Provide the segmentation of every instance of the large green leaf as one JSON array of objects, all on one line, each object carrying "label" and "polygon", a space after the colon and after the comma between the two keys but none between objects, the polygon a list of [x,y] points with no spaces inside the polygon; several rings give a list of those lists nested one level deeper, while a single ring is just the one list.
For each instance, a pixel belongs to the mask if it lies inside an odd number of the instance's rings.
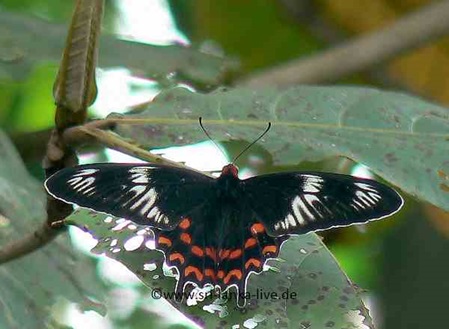
[{"label": "large green leaf", "polygon": [[[54,321],[51,316],[51,307],[60,300],[64,299],[80,304],[81,308],[92,309],[103,312],[103,306],[97,302],[103,299],[104,289],[94,274],[95,264],[88,258],[74,252],[64,233],[50,244],[27,256],[0,266],[0,328],[44,328]],[[0,248],[10,242],[22,238],[37,228],[46,220],[45,203],[45,195],[42,185],[36,181],[27,173],[25,168],[6,136],[0,131],[0,193]]]},{"label": "large green leaf", "polygon": [[[227,71],[236,67],[236,63],[214,56],[202,53],[194,49],[181,46],[155,46],[120,40],[110,36],[102,36],[100,40],[99,65],[103,67],[112,67],[123,66],[139,74],[143,73],[156,80],[164,80],[168,74],[178,73],[179,78],[203,84],[216,85]],[[9,12],[0,11],[0,47],[2,51],[0,61],[0,79],[5,78],[23,79],[29,72],[32,67],[38,63],[59,63],[62,53],[67,31],[67,26],[52,24],[36,18],[24,16]]]},{"label": "large green leaf", "polygon": [[147,118],[150,123],[143,125],[118,124],[116,130],[121,135],[135,140],[145,147],[151,148],[176,144],[194,143],[206,139],[197,122],[199,116],[203,117],[207,128],[218,140],[238,139],[253,140],[265,127],[268,121],[274,123],[271,131],[259,144],[267,149],[278,163],[293,163],[305,160],[313,161],[333,156],[344,156],[366,165],[382,177],[410,194],[432,203],[449,211],[449,163],[446,152],[449,135],[449,117],[447,109],[404,94],[365,88],[300,86],[282,90],[270,88],[254,90],[242,88],[226,91],[221,90],[208,94],[193,93],[181,88],[176,88],[160,94],[144,112],[125,118]]},{"label": "large green leaf", "polygon": [[[196,305],[188,306],[184,303],[170,302],[177,308],[195,322],[208,328],[230,327],[236,324],[241,326],[258,323],[268,328],[281,327],[297,328],[310,323],[311,328],[321,328],[332,323],[337,328],[355,328],[362,321],[369,327],[373,328],[372,322],[356,290],[318,237],[313,233],[291,238],[283,244],[279,261],[270,260],[268,265],[273,266],[278,270],[268,270],[259,275],[251,275],[248,281],[248,290],[251,296],[245,309],[236,309],[235,300],[224,301],[210,298]],[[162,272],[163,254],[148,247],[153,238],[148,227],[137,225],[128,220],[115,218],[82,209],[68,218],[69,222],[89,231],[99,242],[93,251],[97,253],[102,253],[123,263],[143,281],[151,290],[166,293],[173,292],[176,281],[172,274]],[[269,297],[273,292],[282,298],[276,299]]]}]

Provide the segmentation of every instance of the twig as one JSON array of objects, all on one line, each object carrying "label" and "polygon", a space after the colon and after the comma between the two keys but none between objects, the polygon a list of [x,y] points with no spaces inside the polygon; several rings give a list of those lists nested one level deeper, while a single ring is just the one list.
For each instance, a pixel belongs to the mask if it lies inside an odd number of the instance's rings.
[{"label": "twig", "polygon": [[[139,147],[124,140],[118,136],[111,132],[101,130],[101,129],[83,126],[79,126],[66,131],[67,133],[72,134],[76,134],[83,133],[94,138],[95,140],[99,142],[104,146],[118,151],[128,155],[136,157],[145,161],[173,166],[183,168],[187,167],[180,163],[170,160],[147,151]],[[188,168],[194,171],[198,171],[193,168]],[[200,173],[204,174],[203,172]]]},{"label": "twig", "polygon": [[403,17],[391,25],[372,33],[358,37],[342,45],[306,59],[301,58],[268,70],[257,73],[243,80],[238,84],[255,87],[269,85],[276,85],[280,86],[294,84],[317,83],[335,80],[361,70],[365,70],[379,63],[392,58],[406,51],[416,48],[449,32],[449,1],[445,0],[428,5],[417,11]]},{"label": "twig", "polygon": [[124,140],[117,136],[113,133],[108,131],[104,131],[96,128],[88,128],[81,126],[77,128],[82,132],[94,138],[105,146],[114,149],[118,151],[141,159],[146,161],[158,163],[163,163],[175,166],[181,166],[179,163],[171,161],[157,155],[151,153],[143,149]]}]

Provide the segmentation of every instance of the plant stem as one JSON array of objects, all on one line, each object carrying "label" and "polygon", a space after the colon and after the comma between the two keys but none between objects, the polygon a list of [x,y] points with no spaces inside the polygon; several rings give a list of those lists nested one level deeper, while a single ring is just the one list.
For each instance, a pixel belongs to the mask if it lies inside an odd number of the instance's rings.
[{"label": "plant stem", "polygon": [[449,1],[445,0],[430,4],[398,20],[391,25],[376,31],[353,39],[334,48],[308,58],[300,58],[279,66],[256,73],[241,81],[239,85],[255,87],[270,85],[284,86],[296,84],[319,83],[333,81],[359,71],[366,70],[379,63],[384,62],[397,56],[443,36],[449,32],[449,20],[447,16],[449,12]]}]

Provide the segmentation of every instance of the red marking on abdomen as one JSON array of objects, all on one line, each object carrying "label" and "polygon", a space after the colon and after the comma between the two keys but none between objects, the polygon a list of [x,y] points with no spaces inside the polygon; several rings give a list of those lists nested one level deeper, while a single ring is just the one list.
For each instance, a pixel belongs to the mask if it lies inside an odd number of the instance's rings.
[{"label": "red marking on abdomen", "polygon": [[217,276],[219,279],[223,279],[223,278],[225,274],[223,270],[219,270],[217,274]]}]

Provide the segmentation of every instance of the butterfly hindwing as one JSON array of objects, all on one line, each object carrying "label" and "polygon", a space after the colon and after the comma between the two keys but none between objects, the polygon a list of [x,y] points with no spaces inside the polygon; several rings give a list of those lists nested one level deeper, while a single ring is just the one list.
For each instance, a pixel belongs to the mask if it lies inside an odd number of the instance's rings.
[{"label": "butterfly hindwing", "polygon": [[164,253],[166,262],[169,267],[176,269],[179,278],[175,289],[180,295],[188,284],[192,284],[196,287],[202,287],[209,285],[220,288],[221,293],[226,291],[233,285],[238,293],[237,304],[242,307],[245,303],[245,299],[239,297],[245,295],[248,279],[251,273],[261,273],[266,259],[278,257],[282,243],[288,237],[273,237],[268,235],[263,224],[254,220],[254,214],[243,204],[236,205],[236,211],[226,214],[223,222],[230,225],[220,225],[220,217],[227,211],[227,205],[220,203],[218,198],[211,196],[208,204],[198,208],[190,213],[181,221],[175,229],[168,231],[155,230],[156,247]]},{"label": "butterfly hindwing", "polygon": [[45,181],[45,186],[48,192],[55,197],[64,201],[119,217],[127,218],[139,224],[149,225],[159,229],[172,229],[179,223],[184,215],[205,202],[205,196],[209,195],[212,191],[214,179],[191,170],[152,164],[121,164],[105,163],[101,164],[84,165],[65,169],[58,172]]},{"label": "butterfly hindwing", "polygon": [[331,173],[305,172],[303,173],[279,173],[259,176],[242,181],[243,186],[248,202],[260,221],[266,225],[268,233],[274,236],[288,234],[303,234],[308,232],[327,229],[332,227],[345,226],[383,218],[392,214],[399,210],[403,203],[401,196],[395,191],[387,186],[372,180]]}]

